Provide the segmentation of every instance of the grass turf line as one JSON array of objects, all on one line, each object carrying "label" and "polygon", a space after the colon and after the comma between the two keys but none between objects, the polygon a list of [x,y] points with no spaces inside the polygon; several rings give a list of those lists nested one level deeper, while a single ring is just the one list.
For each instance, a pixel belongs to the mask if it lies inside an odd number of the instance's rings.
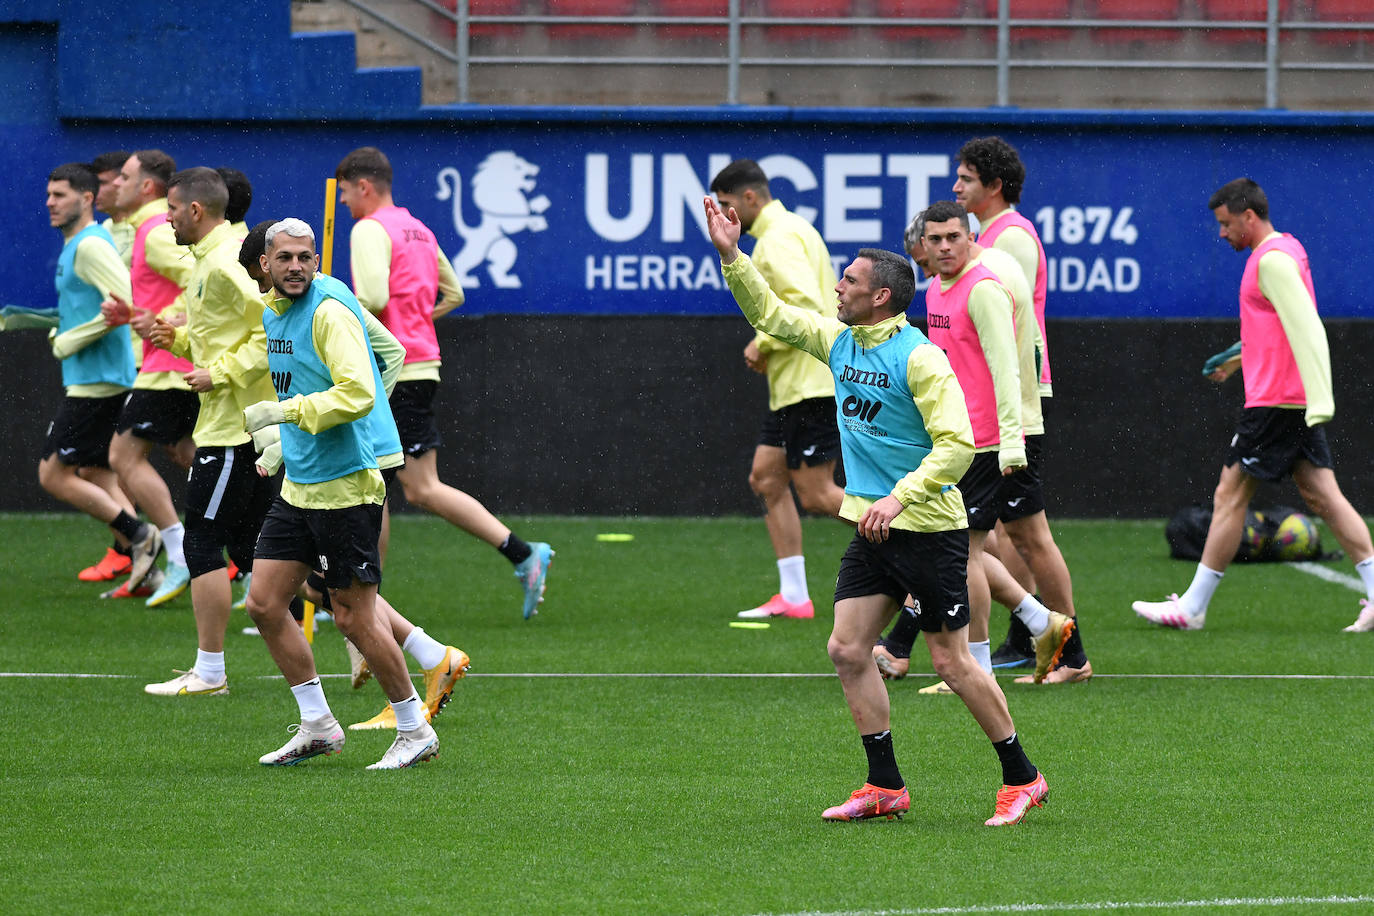
[{"label": "grass turf line", "polygon": [[[1004,685],[1026,747],[1051,782],[1050,803],[1016,830],[983,829],[999,778],[993,753],[956,698],[918,697],[914,680],[892,685],[895,746],[914,799],[904,822],[824,825],[818,810],[841,799],[863,779],[862,753],[834,679],[739,680],[471,678],[438,721],[441,758],[409,773],[376,774],[363,769],[387,748],[389,733],[351,733],[344,754],[283,770],[260,768],[254,759],[284,741],[296,708],[281,680],[260,642],[237,634],[247,618],[235,614],[228,644],[231,696],[183,701],[146,697],[140,687],[195,658],[188,598],[154,611],[133,602],[100,602],[73,574],[104,549],[100,530],[76,518],[4,518],[0,536],[27,549],[8,554],[6,614],[0,615],[0,670],[134,673],[140,680],[4,680],[0,826],[11,868],[0,870],[0,898],[8,912],[39,912],[75,902],[97,912],[260,912],[266,907],[451,909],[458,912],[617,913],[875,912],[1008,904],[1324,897],[1374,894],[1359,848],[1361,831],[1345,814],[1366,754],[1349,736],[1370,696],[1364,682],[1102,681],[1049,691]],[[509,565],[493,551],[431,519],[399,518],[384,593],[437,637],[468,650],[478,672],[561,671],[828,672],[829,588],[847,534],[835,523],[807,521],[808,575],[820,616],[814,621],[778,621],[767,631],[733,631],[725,623],[777,589],[771,551],[758,520],[614,520],[633,543],[596,542],[605,519],[516,519],[516,531],[557,547],[545,610],[526,624]],[[1357,609],[1350,591],[1277,566],[1232,568],[1200,633],[1163,632],[1134,618],[1128,600],[1179,589],[1192,567],[1165,559],[1161,523],[1057,522],[1095,667],[1104,672],[1368,673],[1369,638],[1339,633]],[[381,708],[375,684],[355,694],[334,679],[325,688],[341,721],[358,721]],[[347,670],[340,639],[326,626],[316,645],[321,671]],[[1321,912],[1324,904],[1295,902],[1265,912]]]}]

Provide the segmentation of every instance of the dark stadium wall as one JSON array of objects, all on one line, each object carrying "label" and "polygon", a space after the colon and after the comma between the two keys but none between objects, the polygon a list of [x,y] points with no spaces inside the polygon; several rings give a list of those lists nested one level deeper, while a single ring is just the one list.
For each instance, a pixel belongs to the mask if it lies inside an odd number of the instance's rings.
[{"label": "dark stadium wall", "polygon": [[[741,353],[750,333],[742,318],[679,316],[492,316],[439,320],[444,371],[436,406],[445,445],[440,452],[440,476],[501,513],[696,515],[752,513],[758,509],[745,480],[767,394],[764,380],[745,368]],[[1046,485],[1051,516],[1140,518],[1167,515],[1180,506],[1208,502],[1244,395],[1238,377],[1219,387],[1200,375],[1203,361],[1238,338],[1237,324],[1224,321],[1083,320],[1050,322],[1056,395],[1049,404]],[[25,383],[6,387],[0,459],[31,485],[4,487],[0,510],[50,510],[58,506],[36,486],[36,467],[46,428],[61,398],[58,372],[37,331],[0,334],[0,357],[9,377]],[[1374,476],[1366,472],[1374,410],[1374,380],[1363,369],[1374,346],[1374,322],[1328,321],[1338,409],[1329,431],[1342,484],[1355,506],[1374,512]],[[1292,484],[1264,489],[1261,501],[1299,504]]]},{"label": "dark stadium wall", "polygon": [[[429,225],[467,283],[468,304],[439,324],[446,366],[439,407],[446,424],[445,475],[503,512],[700,513],[755,511],[744,477],[766,391],[739,356],[748,333],[725,291],[701,222],[700,199],[714,172],[734,157],[757,157],[773,177],[776,196],[817,223],[841,267],[863,246],[898,247],[908,218],[932,200],[949,197],[958,146],[970,136],[1000,133],[1019,146],[1029,172],[1022,210],[1039,225],[1052,266],[1051,343],[1056,382],[1048,476],[1054,511],[1074,515],[1154,516],[1208,497],[1240,398],[1237,382],[1216,391],[1198,375],[1203,358],[1235,340],[1236,289],[1245,259],[1219,240],[1205,199],[1229,178],[1248,173],[1268,189],[1278,228],[1295,233],[1310,250],[1321,310],[1329,323],[1339,408],[1332,435],[1355,505],[1371,510],[1361,461],[1374,445],[1365,361],[1374,341],[1374,306],[1346,252],[1350,230],[1333,217],[1371,210],[1374,115],[979,110],[601,109],[421,107],[418,69],[355,70],[351,34],[290,35],[289,4],[275,0],[212,0],[181,8],[140,0],[109,8],[50,0],[0,0],[0,161],[13,196],[3,238],[9,268],[0,274],[0,304],[49,305],[60,239],[47,223],[42,190],[51,167],[113,149],[163,148],[184,165],[230,165],[244,170],[255,184],[249,222],[295,214],[320,227],[325,180],[348,150],[368,143],[386,150],[397,170],[395,198]],[[0,407],[9,467],[32,468],[60,392],[57,371],[39,335],[0,334],[7,384]],[[0,509],[53,508],[36,486],[6,488]],[[347,280],[350,217],[340,210],[333,273]]]}]

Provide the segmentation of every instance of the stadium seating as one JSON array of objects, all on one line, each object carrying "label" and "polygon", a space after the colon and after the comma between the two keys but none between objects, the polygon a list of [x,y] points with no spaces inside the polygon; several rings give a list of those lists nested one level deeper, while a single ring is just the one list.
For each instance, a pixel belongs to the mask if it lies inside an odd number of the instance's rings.
[{"label": "stadium seating", "polygon": [[[728,0],[659,0],[652,14],[659,16],[700,17],[724,17],[728,15],[729,7]],[[728,37],[728,26],[722,25],[692,24],[681,25],[658,25],[654,31],[659,37],[670,40],[681,39],[710,39],[724,42]]]},{"label": "stadium seating", "polygon": [[[623,17],[636,14],[637,0],[547,0],[547,10],[550,15],[563,16],[614,16]],[[635,26],[627,24],[605,23],[579,23],[564,25],[551,25],[548,30],[551,38],[581,40],[622,40],[633,36]]]},{"label": "stadium seating", "polygon": [[[1255,20],[1262,23],[1267,18],[1268,0],[1200,0],[1203,18],[1215,21],[1242,21]],[[1264,29],[1208,29],[1207,40],[1225,44],[1262,43],[1267,39]],[[1279,15],[1281,20],[1288,18],[1291,6],[1290,0],[1280,0]],[[1292,32],[1280,34],[1282,39],[1290,39]]]},{"label": "stadium seating", "polygon": [[[1073,0],[1010,0],[1010,15],[1012,19],[1070,20],[1073,13]],[[1011,39],[1018,43],[1043,43],[1071,39],[1075,31],[1068,28],[1037,27],[1033,28],[1012,26]],[[998,14],[999,0],[985,0],[984,11],[989,18],[995,18]]]},{"label": "stadium seating", "polygon": [[[919,19],[938,18],[957,18],[963,15],[963,0],[877,0],[873,13],[878,17]],[[948,26],[887,27],[883,31],[884,37],[899,38],[911,38],[935,41],[956,40],[961,37],[962,29]]]},{"label": "stadium seating", "polygon": [[[1320,22],[1374,22],[1374,5],[1368,0],[1312,0],[1313,19]],[[1321,30],[1312,32],[1316,41],[1322,44],[1350,47],[1360,43],[1374,42],[1374,30]]]},{"label": "stadium seating", "polygon": [[[519,15],[524,12],[524,0],[469,0],[469,14],[473,16],[490,16]],[[522,27],[517,24],[471,23],[469,27],[469,35],[477,37],[518,34]],[[451,41],[456,37],[456,25],[454,21],[435,12],[432,17],[437,32]],[[457,7],[457,0],[440,0],[441,4],[451,11],[455,11]]]},{"label": "stadium seating", "polygon": [[[814,17],[819,18],[845,18],[854,14],[854,3],[850,0],[765,0],[763,7],[765,15],[782,18]],[[842,40],[852,35],[852,29],[839,25],[816,24],[812,25],[768,25],[767,35],[773,39],[788,41],[821,39],[826,40]]]},{"label": "stadium seating", "polygon": [[[1106,20],[1153,20],[1168,21],[1182,18],[1181,0],[1096,0],[1094,7],[1087,12],[1094,18]],[[1181,30],[1158,28],[1102,28],[1094,30],[1094,40],[1104,44],[1124,44],[1178,41],[1182,35]]]}]

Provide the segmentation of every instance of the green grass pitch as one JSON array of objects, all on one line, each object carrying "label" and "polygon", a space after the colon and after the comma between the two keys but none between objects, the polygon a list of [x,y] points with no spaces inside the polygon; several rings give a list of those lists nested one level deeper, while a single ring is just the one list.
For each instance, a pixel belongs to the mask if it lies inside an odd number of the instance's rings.
[{"label": "green grass pitch", "polygon": [[[76,516],[3,516],[0,629],[0,842],[0,911],[7,913],[336,912],[778,914],[1131,911],[1309,913],[1374,911],[1368,823],[1362,814],[1369,778],[1374,636],[1339,632],[1358,613],[1358,594],[1285,565],[1233,566],[1200,633],[1163,632],[1135,618],[1129,603],[1186,587],[1193,565],[1168,559],[1160,522],[1061,521],[1052,526],[1072,570],[1087,649],[1100,676],[1087,684],[1035,690],[1001,679],[1026,749],[1051,783],[1049,802],[1016,828],[985,829],[1000,777],[993,751],[956,698],[917,696],[923,675],[890,685],[896,750],[913,799],[905,820],[831,825],[818,816],[863,781],[863,754],[825,652],[835,567],[849,534],[833,521],[806,521],[808,573],[819,616],[751,631],[728,627],[733,615],[777,589],[772,553],[758,519],[512,519],[518,532],[557,547],[543,611],[525,623],[510,566],[494,551],[430,518],[397,519],[384,594],[436,637],[469,651],[474,669],[437,722],[440,758],[410,772],[366,772],[390,742],[390,733],[350,733],[344,754],[278,770],[255,760],[284,741],[297,709],[259,639],[239,633],[249,620],[236,612],[227,645],[231,695],[179,700],[145,696],[141,686],[195,660],[189,597],[158,610],[95,598],[103,586],[76,582],[74,573],[104,551],[103,532]],[[334,711],[345,724],[371,716],[383,703],[375,682],[355,693],[337,676],[324,681]],[[341,637],[325,624],[314,644],[322,673],[347,672]],[[113,677],[17,677],[14,673],[95,674]],[[1312,679],[1215,676],[1324,674]],[[993,634],[1000,639],[1006,612],[995,608]],[[607,532],[633,534],[629,542],[598,541]]]}]

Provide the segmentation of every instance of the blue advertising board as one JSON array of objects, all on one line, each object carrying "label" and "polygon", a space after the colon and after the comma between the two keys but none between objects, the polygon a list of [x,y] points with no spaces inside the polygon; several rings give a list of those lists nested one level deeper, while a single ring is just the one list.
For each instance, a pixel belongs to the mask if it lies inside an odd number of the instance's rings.
[{"label": "blue advertising board", "polygon": [[[1374,133],[1368,126],[1323,128],[1319,118],[1287,125],[1218,117],[1157,127],[1147,116],[1019,117],[1002,122],[894,111],[805,112],[752,109],[640,117],[633,112],[509,110],[499,116],[433,112],[425,119],[379,123],[44,123],[10,124],[0,140],[0,161],[10,178],[9,260],[27,265],[0,280],[0,301],[39,305],[49,299],[59,238],[47,225],[42,201],[46,172],[55,164],[112,149],[163,148],[182,165],[230,165],[244,170],[255,184],[251,221],[294,214],[320,226],[325,182],[343,155],[358,145],[378,145],[396,167],[395,198],[433,229],[468,290],[467,314],[732,314],[705,231],[700,201],[716,171],[738,156],[757,159],[771,177],[774,195],[817,225],[841,268],[865,245],[899,249],[908,220],[935,199],[952,198],[956,151],[968,137],[998,133],[1018,147],[1029,172],[1020,208],[1039,228],[1050,263],[1050,314],[1057,318],[1232,317],[1244,259],[1219,238],[1206,198],[1226,180],[1248,174],[1268,190],[1275,227],[1298,235],[1310,252],[1321,311],[1328,317],[1374,317],[1361,274],[1336,239],[1350,231],[1339,220],[1370,210]],[[349,214],[340,207],[334,272],[347,279]]]}]

